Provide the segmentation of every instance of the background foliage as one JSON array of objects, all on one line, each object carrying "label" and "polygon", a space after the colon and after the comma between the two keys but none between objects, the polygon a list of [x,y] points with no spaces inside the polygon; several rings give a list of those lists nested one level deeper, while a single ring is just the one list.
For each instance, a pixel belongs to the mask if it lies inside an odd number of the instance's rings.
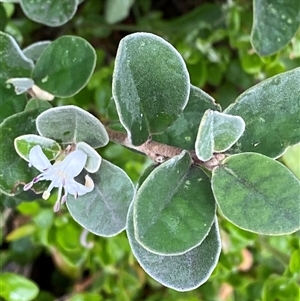
[{"label": "background foliage", "polygon": [[[146,275],[133,257],[124,232],[115,237],[105,239],[85,232],[72,218],[64,206],[57,215],[51,210],[57,196],[53,195],[47,202],[39,199],[27,203],[21,194],[13,199],[1,194],[1,263],[0,296],[7,300],[68,300],[72,301],[127,300],[232,300],[297,301],[299,294],[299,261],[300,253],[299,232],[285,236],[273,237],[261,236],[243,231],[220,217],[221,234],[223,243],[221,258],[211,278],[204,285],[192,292],[179,293],[162,286]],[[41,7],[41,1],[35,0],[38,11],[29,9],[25,0],[0,3],[0,29],[14,37],[22,49],[36,61],[35,55],[27,46],[39,41],[55,40],[63,35],[74,35],[84,38],[96,49],[97,63],[95,71],[85,88],[73,96],[64,92],[65,82],[52,87],[60,98],[55,99],[55,105],[77,105],[102,119],[107,116],[118,124],[111,98],[111,85],[114,60],[119,41],[128,33],[142,31],[150,32],[160,35],[172,44],[184,58],[193,85],[200,87],[214,97],[224,109],[245,90],[264,79],[299,66],[300,56],[299,13],[299,1],[288,0],[293,16],[281,18],[282,22],[297,23],[286,38],[286,43],[278,43],[277,48],[265,49],[260,45],[257,31],[260,25],[253,17],[253,2],[244,0],[229,1],[157,1],[145,0],[127,1],[69,0],[62,11],[56,7],[61,1],[52,1],[51,14],[44,16],[44,12],[51,8]],[[135,183],[149,162],[146,158],[113,143],[100,150],[102,157],[121,167]],[[279,160],[286,164],[300,180],[300,150],[299,145],[289,149]],[[76,79],[76,75],[64,68],[66,81]],[[26,102],[21,95],[18,111],[24,110]],[[23,76],[27,76],[31,66],[24,64]],[[256,9],[267,2],[255,0],[254,5]],[[37,67],[34,73],[38,78],[43,78]],[[54,55],[63,55],[53,48]],[[277,31],[266,28],[271,35]],[[282,26],[286,23],[274,24],[269,26]],[[257,55],[252,46],[251,40],[256,51],[264,56]],[[1,107],[10,105],[1,101]],[[45,25],[38,23],[46,19]],[[1,121],[6,117],[0,115]],[[13,291],[15,296],[8,295]],[[294,36],[292,41],[286,44]]]}]

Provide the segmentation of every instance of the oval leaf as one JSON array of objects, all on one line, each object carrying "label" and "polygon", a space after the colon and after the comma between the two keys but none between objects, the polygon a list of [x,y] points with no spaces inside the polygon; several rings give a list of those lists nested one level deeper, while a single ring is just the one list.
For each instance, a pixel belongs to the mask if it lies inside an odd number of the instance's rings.
[{"label": "oval leaf", "polygon": [[176,120],[188,101],[189,91],[190,87],[188,71],[182,58],[175,48],[160,37],[154,35],[149,33],[134,33],[121,40],[117,53],[113,78],[113,96],[116,103],[120,120],[129,134],[134,145],[139,145],[145,142],[148,138],[150,134],[162,132]]},{"label": "oval leaf", "polygon": [[38,286],[33,282],[29,280],[22,276],[15,274],[6,272],[1,274],[0,281],[0,285],[1,289],[0,292],[0,296],[6,300],[13,301],[30,301],[36,298],[39,292]]},{"label": "oval leaf", "polygon": [[134,188],[132,182],[124,171],[106,160],[102,160],[100,168],[98,172],[89,176],[94,180],[95,187],[93,191],[76,199],[70,195],[68,196],[67,205],[71,215],[80,225],[97,235],[107,237],[116,235],[125,229],[127,212],[134,195]]},{"label": "oval leaf", "polygon": [[133,204],[131,204],[128,214],[127,223],[127,234],[132,251],[142,268],[152,277],[163,285],[178,291],[188,291],[196,288],[206,282],[217,264],[221,249],[221,244],[217,221],[212,226],[207,236],[200,245],[182,255],[172,256],[164,256],[155,254],[147,250],[136,240],[134,232],[133,213]]},{"label": "oval leaf", "polygon": [[134,0],[117,0],[113,1],[106,1],[105,9],[104,14],[105,19],[108,24],[113,24],[118,22],[124,19],[129,15],[130,9],[132,5],[134,2]]},{"label": "oval leaf", "polygon": [[278,162],[263,155],[254,153],[244,153],[231,156],[225,159],[222,164],[213,170],[212,181],[212,186],[215,197],[221,211],[228,220],[239,227],[248,231],[268,235],[280,235],[295,232],[300,228],[300,205],[299,201],[300,183],[297,179],[285,166]]},{"label": "oval leaf", "polygon": [[254,0],[254,12],[253,25],[251,35],[251,42],[256,52],[262,56],[270,55],[277,52],[285,46],[294,36],[300,25],[300,1],[296,0],[287,0],[283,1],[279,0]]},{"label": "oval leaf", "polygon": [[0,143],[2,146],[1,150],[0,163],[1,176],[0,177],[0,191],[9,195],[16,195],[23,191],[19,186],[19,184],[30,182],[36,175],[36,171],[28,166],[28,163],[18,155],[14,148],[14,139],[24,134],[36,133],[35,119],[42,111],[42,109],[34,109],[15,114],[5,120],[0,126]]},{"label": "oval leaf", "polygon": [[81,150],[85,152],[87,155],[87,159],[86,163],[85,168],[88,172],[93,173],[97,172],[99,170],[102,158],[101,157],[93,148],[86,143],[84,142],[79,142],[78,144],[77,142],[76,148]]},{"label": "oval leaf", "polygon": [[205,111],[209,109],[220,111],[221,109],[220,105],[216,104],[214,99],[209,95],[205,92],[199,88],[191,85],[190,90],[189,99],[187,104],[183,111],[175,122],[161,134],[153,136],[153,140],[166,144],[188,150],[194,149],[197,133],[197,129]]},{"label": "oval leaf", "polygon": [[61,152],[61,148],[59,144],[55,141],[51,139],[31,134],[26,134],[28,135],[24,135],[17,137],[14,141],[14,143],[15,149],[19,156],[28,162],[29,162],[29,153],[32,148],[37,145],[40,145],[43,151],[43,152],[50,161],[55,159],[59,154]]},{"label": "oval leaf", "polygon": [[237,151],[242,152],[248,151],[261,153],[270,157],[277,158],[283,153],[288,146],[296,144],[300,141],[300,133],[299,129],[300,119],[300,68],[295,69],[275,76],[260,83],[246,91],[237,98],[235,102],[224,111],[229,114],[241,116],[245,122],[246,126],[244,134],[238,141],[236,145]]},{"label": "oval leaf", "polygon": [[182,254],[192,249],[201,243],[208,233],[214,220],[215,212],[215,202],[212,194],[208,177],[202,170],[196,167],[191,167],[191,159],[189,153],[183,152],[181,155],[174,157],[162,164],[153,171],[150,174],[142,184],[136,195],[134,210],[134,219],[136,235],[137,240],[148,250],[154,253],[162,255],[175,255]]},{"label": "oval leaf", "polygon": [[32,75],[36,85],[42,89],[58,97],[71,97],[80,91],[88,82],[94,70],[96,62],[96,56],[95,51],[91,45],[85,40],[79,37],[71,36],[62,36],[50,44],[43,52],[37,62]]},{"label": "oval leaf", "polygon": [[44,24],[48,26],[54,27],[63,25],[71,19],[74,15],[77,9],[78,0],[63,0],[65,1],[57,0],[46,1],[40,0],[20,0],[21,8],[22,6],[23,11],[28,18],[36,22]]},{"label": "oval leaf", "polygon": [[94,148],[101,147],[107,144],[109,140],[106,130],[102,123],[95,117],[93,115],[78,107],[70,105],[61,107],[52,108],[42,113],[36,120],[37,129],[40,135],[50,138],[60,143],[67,144],[77,143],[82,141],[85,142]]},{"label": "oval leaf", "polygon": [[6,83],[7,80],[11,78],[22,77],[29,77],[31,73],[34,66],[33,62],[25,56],[14,39],[9,35],[0,31],[0,49],[1,57],[0,80],[0,123],[6,118],[16,113],[21,112],[24,108],[26,104],[26,99],[25,95],[21,95],[17,96],[12,85]]},{"label": "oval leaf", "polygon": [[199,159],[203,161],[207,161],[212,158],[214,152],[223,152],[230,148],[240,137],[243,133],[245,129],[245,124],[242,118],[238,116],[234,116],[222,113],[215,111],[207,110],[204,115],[201,121],[198,131],[197,138],[195,144],[195,148],[196,154]]}]

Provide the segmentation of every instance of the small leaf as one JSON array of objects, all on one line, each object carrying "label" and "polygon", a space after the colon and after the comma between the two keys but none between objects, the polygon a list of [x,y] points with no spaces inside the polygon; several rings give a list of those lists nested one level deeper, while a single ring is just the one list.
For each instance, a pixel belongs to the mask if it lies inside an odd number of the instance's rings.
[{"label": "small leaf", "polygon": [[37,61],[45,49],[51,42],[52,41],[40,41],[30,45],[23,49],[23,51],[24,55],[33,61]]},{"label": "small leaf", "polygon": [[253,25],[251,35],[251,43],[258,54],[262,56],[270,55],[279,51],[293,38],[300,25],[300,1],[296,0],[285,0],[284,2],[280,0],[254,0],[253,4],[254,6],[253,17]]},{"label": "small leaf", "polygon": [[9,242],[16,240],[17,240],[26,236],[32,235],[36,230],[36,226],[32,224],[26,224],[21,226],[20,226],[9,233],[6,237],[6,241]]},{"label": "small leaf", "polygon": [[207,110],[202,118],[200,125],[198,130],[197,139],[195,143],[195,148],[196,154],[199,159],[203,161],[207,161],[212,158],[214,152],[223,152],[230,148],[240,137],[243,133],[245,129],[245,124],[242,118],[238,116],[234,116],[222,113],[215,111]]},{"label": "small leaf", "polygon": [[40,57],[37,61],[32,76],[37,86],[46,91],[58,97],[71,97],[80,91],[88,82],[94,70],[96,62],[96,56],[95,51],[91,45],[85,40],[79,37],[71,36],[62,36],[50,44],[42,53]]},{"label": "small leaf", "polygon": [[300,180],[300,144],[298,144],[288,148],[282,157],[282,160],[287,167],[294,173],[296,177]]},{"label": "small leaf", "polygon": [[151,252],[162,255],[177,255],[182,254],[192,249],[200,244],[209,232],[215,216],[215,202],[212,194],[208,177],[199,167],[191,167],[191,159],[189,153],[184,151],[181,155],[172,158],[159,166],[153,171],[149,175],[140,187],[135,197],[134,218],[136,238],[145,248]]},{"label": "small leaf", "polygon": [[63,0],[65,1],[57,0],[46,1],[42,0],[19,0],[23,11],[28,18],[36,22],[41,23],[48,26],[54,27],[63,25],[67,22],[73,17],[77,10],[78,0]]},{"label": "small leaf", "polygon": [[134,0],[117,0],[111,1],[107,0],[105,4],[104,16],[107,23],[109,24],[113,24],[123,20],[124,19],[129,15],[130,9],[132,5],[134,2]]},{"label": "small leaf", "polygon": [[89,175],[94,180],[95,187],[93,191],[76,199],[70,195],[68,196],[67,205],[71,215],[80,225],[97,235],[107,237],[116,235],[125,229],[127,212],[134,195],[134,188],[132,182],[124,171],[106,160],[102,160],[100,167],[97,173]]},{"label": "small leaf", "polygon": [[36,298],[39,292],[38,286],[33,282],[29,280],[22,276],[15,274],[6,272],[1,274],[0,281],[0,285],[1,289],[0,292],[0,296],[6,300],[13,301],[30,301]]},{"label": "small leaf", "polygon": [[3,6],[1,4],[0,6],[0,21],[1,19],[0,26],[0,31],[4,31],[7,23],[8,22],[8,18],[5,10]]},{"label": "small leaf", "polygon": [[84,142],[79,142],[78,144],[77,142],[76,148],[81,150],[85,152],[87,155],[87,161],[85,167],[85,168],[88,172],[93,173],[97,172],[99,170],[102,158],[101,157],[93,148],[86,143]]},{"label": "small leaf", "polygon": [[30,110],[37,109],[41,109],[41,111],[44,111],[48,109],[52,108],[52,106],[49,102],[41,100],[35,98],[31,98],[27,103],[25,109],[25,111]]},{"label": "small leaf", "polygon": [[136,240],[134,232],[133,211],[133,202],[129,209],[126,228],[129,241],[132,251],[142,268],[152,277],[163,285],[178,291],[188,291],[196,288],[206,282],[217,264],[221,249],[221,243],[218,225],[216,219],[209,232],[209,233],[200,245],[182,255],[170,256],[164,256],[155,254],[147,250]]},{"label": "small leaf", "polygon": [[32,148],[37,145],[40,145],[43,151],[43,152],[50,161],[55,159],[59,154],[61,152],[61,148],[59,144],[55,141],[51,139],[32,134],[26,134],[28,135],[23,135],[16,138],[15,137],[14,143],[15,149],[19,156],[28,162],[29,162],[29,153]]},{"label": "small leaf", "polygon": [[212,186],[215,197],[221,211],[226,218],[234,224],[241,228],[251,232],[267,235],[281,235],[291,233],[300,229],[300,222],[299,218],[300,214],[299,198],[300,184],[299,180],[282,164],[272,159],[260,154],[252,153],[244,153],[231,156],[225,159],[222,164],[213,170],[212,181]]},{"label": "small leaf", "polygon": [[162,132],[176,120],[184,108],[188,100],[190,87],[188,71],[182,58],[175,48],[160,37],[154,35],[149,33],[135,33],[125,37],[120,42],[116,58],[115,67],[113,77],[113,95],[121,122],[129,134],[134,145],[139,145],[145,142],[151,134]]},{"label": "small leaf", "polygon": [[40,135],[50,138],[60,143],[69,144],[80,142],[85,142],[94,148],[101,147],[107,144],[109,140],[106,130],[102,123],[95,117],[93,115],[78,107],[70,105],[61,107],[52,108],[39,115],[36,121],[37,129]]},{"label": "small leaf", "polygon": [[170,145],[184,149],[189,150],[194,149],[197,134],[197,130],[202,117],[205,111],[208,109],[219,111],[221,110],[220,105],[216,104],[214,99],[209,95],[205,92],[199,88],[191,85],[190,90],[189,99],[187,104],[183,111],[174,123],[162,133],[152,137],[155,141]]},{"label": "small leaf", "polygon": [[300,67],[287,72],[282,73],[264,81],[249,89],[240,95],[233,104],[228,107],[224,112],[228,114],[241,116],[245,122],[246,126],[244,134],[237,142],[236,146],[237,152],[243,152],[248,151],[261,153],[270,157],[277,158],[284,152],[287,147],[296,144],[300,142],[300,133],[299,129],[300,119],[300,95],[299,91],[300,83]]},{"label": "small leaf", "polygon": [[7,84],[11,84],[14,85],[15,89],[15,93],[18,95],[22,94],[26,92],[34,85],[34,81],[30,78],[11,78],[6,81]]},{"label": "small leaf", "polygon": [[18,194],[24,190],[18,186],[22,183],[29,183],[36,175],[36,170],[29,168],[28,163],[18,155],[14,148],[14,139],[22,135],[36,133],[35,120],[37,116],[41,113],[43,109],[34,109],[15,114],[8,118],[2,123],[0,125],[0,145],[2,145],[1,151],[0,162],[1,177],[0,178],[0,191],[11,196]]}]

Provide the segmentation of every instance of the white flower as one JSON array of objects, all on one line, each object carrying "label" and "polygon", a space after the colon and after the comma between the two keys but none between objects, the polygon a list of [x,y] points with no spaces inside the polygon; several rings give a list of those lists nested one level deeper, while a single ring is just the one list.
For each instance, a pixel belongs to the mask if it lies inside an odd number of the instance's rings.
[{"label": "white flower", "polygon": [[[40,146],[38,145],[32,148],[29,153],[29,165],[33,166],[41,172],[41,173],[30,182],[24,186],[24,190],[27,191],[36,183],[43,180],[48,180],[52,182],[42,196],[45,200],[49,198],[51,190],[56,186],[58,189],[58,197],[54,207],[55,212],[59,210],[61,204],[65,203],[68,193],[72,194],[76,198],[87,193],[92,191],[94,187],[94,182],[87,174],[85,177],[85,186],[73,180],[83,169],[87,160],[87,155],[81,150],[76,150],[67,155],[63,161],[57,161],[52,165],[43,152]],[[62,188],[64,188],[64,194],[61,198],[62,192]]]}]

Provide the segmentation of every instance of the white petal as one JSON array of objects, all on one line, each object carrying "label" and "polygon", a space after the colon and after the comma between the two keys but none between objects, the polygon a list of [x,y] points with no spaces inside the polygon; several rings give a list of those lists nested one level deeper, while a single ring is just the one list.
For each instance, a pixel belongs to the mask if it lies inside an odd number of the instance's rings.
[{"label": "white petal", "polygon": [[46,169],[48,168],[52,168],[52,166],[50,162],[43,152],[40,146],[38,145],[36,145],[30,150],[29,155],[29,163],[35,167],[37,169],[42,172]]},{"label": "white petal", "polygon": [[65,185],[65,189],[69,194],[76,195],[80,196],[92,191],[94,188],[94,184],[91,178],[90,177],[88,183],[90,184],[87,186],[81,184],[75,181],[74,179],[68,180],[66,184]]},{"label": "white petal", "polygon": [[75,150],[68,155],[66,157],[63,161],[59,167],[62,171],[68,174],[68,176],[73,178],[77,176],[83,169],[86,163],[87,157],[87,156],[83,151],[79,150]]}]

